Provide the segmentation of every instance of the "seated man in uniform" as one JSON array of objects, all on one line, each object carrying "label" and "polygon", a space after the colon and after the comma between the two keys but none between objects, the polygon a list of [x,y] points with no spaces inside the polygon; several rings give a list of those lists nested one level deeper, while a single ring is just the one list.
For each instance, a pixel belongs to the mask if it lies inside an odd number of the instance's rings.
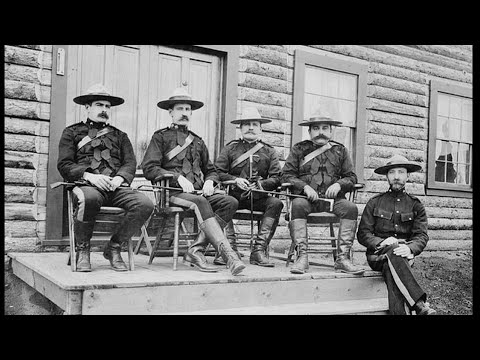
[{"label": "seated man in uniform", "polygon": [[291,269],[291,273],[302,274],[308,270],[307,237],[307,217],[312,212],[328,211],[329,203],[320,199],[325,198],[334,199],[333,213],[340,218],[337,243],[337,257],[334,265],[335,270],[358,275],[363,274],[364,270],[354,265],[350,258],[350,250],[353,244],[356,230],[358,212],[357,205],[345,199],[345,193],[352,190],[357,181],[357,176],[354,172],[352,161],[345,146],[332,140],[332,126],[339,126],[342,122],[333,120],[329,114],[324,112],[316,114],[298,125],[307,127],[311,139],[302,141],[293,146],[283,168],[283,182],[293,183],[293,194],[305,194],[308,199],[294,198],[292,202],[291,217],[289,224],[291,237],[297,248],[297,257]]},{"label": "seated man in uniform", "polygon": [[405,192],[405,187],[409,173],[420,170],[421,166],[410,162],[404,157],[400,155],[395,155],[388,160],[386,165],[376,169],[375,173],[385,175],[390,185],[389,191],[376,195],[368,201],[363,211],[357,234],[359,243],[367,248],[366,254],[368,263],[373,270],[381,271],[387,286],[390,314],[397,315],[409,314],[411,310],[415,310],[418,315],[431,315],[437,312],[426,305],[426,294],[421,288],[412,274],[411,267],[414,261],[414,257],[422,252],[428,242],[427,225],[427,218],[425,208],[418,198]]},{"label": "seated man in uniform", "polygon": [[[151,181],[157,181],[162,175],[170,174],[174,176],[170,183],[170,187],[180,187],[181,191],[170,191],[170,203],[186,209],[194,209],[201,231],[197,238],[184,255],[184,261],[204,272],[216,272],[217,268],[208,264],[203,252],[210,242],[215,249],[222,257],[233,275],[237,275],[246,267],[238,256],[232,249],[225,236],[223,229],[232,218],[238,207],[238,201],[232,197],[214,193],[214,183],[219,181],[218,176],[212,163],[209,158],[208,150],[203,140],[188,128],[193,111],[203,107],[203,102],[195,100],[182,88],[177,88],[169,99],[161,101],[156,106],[168,111],[172,119],[172,126],[156,131],[153,135],[144,157],[142,164],[143,171],[145,178]],[[196,194],[198,190],[202,190],[203,194]]]},{"label": "seated man in uniform", "polygon": [[153,212],[153,203],[143,194],[120,185],[128,186],[132,181],[135,175],[136,161],[132,145],[127,134],[107,123],[111,115],[111,106],[118,106],[124,102],[123,98],[111,96],[108,90],[101,84],[96,84],[87,90],[86,94],[72,99],[75,103],[85,106],[88,117],[85,122],[76,123],[64,129],[59,144],[59,154],[57,167],[63,178],[70,182],[84,180],[86,185],[76,186],[73,190],[73,196],[75,212],[74,217],[74,229],[77,253],[77,259],[71,259],[77,262],[77,271],[84,272],[91,272],[90,255],[90,243],[96,218],[101,206],[111,206],[124,208],[126,212],[125,219],[113,235],[107,245],[103,254],[105,258],[109,260],[112,268],[117,271],[124,271],[128,270],[120,254],[122,243],[126,241],[137,232]]},{"label": "seated man in uniform", "polygon": [[[268,267],[274,266],[265,256],[266,249],[275,232],[283,206],[282,200],[264,193],[249,191],[254,188],[267,191],[276,189],[280,184],[281,168],[277,154],[274,148],[260,140],[262,132],[262,124],[272,121],[262,118],[255,107],[244,109],[243,118],[231,121],[232,124],[240,124],[242,139],[232,141],[223,148],[215,162],[215,166],[221,181],[235,180],[235,185],[229,194],[233,196],[239,201],[239,209],[247,209],[264,212],[261,222],[261,227],[256,237],[253,249],[250,256],[250,264]],[[236,250],[236,239],[232,221],[230,221],[226,229],[227,236],[233,249]],[[217,257],[214,261],[215,264],[223,264]],[[253,209],[251,209],[251,196],[253,196]],[[250,164],[250,154],[252,159]]]}]

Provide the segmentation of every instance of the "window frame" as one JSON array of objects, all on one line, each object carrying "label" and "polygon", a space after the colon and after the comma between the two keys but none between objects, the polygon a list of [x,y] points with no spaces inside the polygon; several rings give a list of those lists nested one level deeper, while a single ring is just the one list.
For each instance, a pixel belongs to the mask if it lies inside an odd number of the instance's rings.
[{"label": "window frame", "polygon": [[[438,80],[432,79],[430,83],[430,98],[429,117],[428,122],[429,126],[427,168],[427,172],[426,195],[447,196],[451,196],[468,198],[472,198],[473,190],[473,176],[471,184],[467,185],[438,182],[435,179],[435,167],[436,155],[437,127],[438,103],[438,97],[439,93],[449,95],[469,98],[473,100],[473,89],[469,87],[454,84]],[[473,160],[471,170],[473,172]],[[473,150],[471,155],[473,158]],[[473,118],[472,125],[473,127]],[[473,140],[472,145],[473,148]]]},{"label": "window frame", "polygon": [[352,149],[349,149],[359,183],[364,183],[364,158],[365,136],[367,93],[367,85],[368,65],[346,60],[334,58],[324,55],[313,53],[307,51],[296,49],[294,63],[293,99],[292,112],[291,147],[302,140],[302,129],[298,124],[303,120],[305,85],[305,70],[307,65],[350,74],[358,76],[357,87],[357,103],[355,136],[353,136],[353,140]]}]

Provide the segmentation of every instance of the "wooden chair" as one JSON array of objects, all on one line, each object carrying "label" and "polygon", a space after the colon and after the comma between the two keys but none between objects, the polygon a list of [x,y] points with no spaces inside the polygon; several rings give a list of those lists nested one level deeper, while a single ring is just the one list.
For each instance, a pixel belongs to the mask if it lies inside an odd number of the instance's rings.
[{"label": "wooden chair", "polygon": [[[335,235],[334,226],[339,224],[340,220],[336,215],[331,212],[333,208],[333,199],[327,199],[331,205],[330,211],[324,212],[310,213],[307,218],[307,224],[311,224],[307,228],[307,234],[308,248],[307,253],[332,253],[334,261],[336,260],[337,246],[337,238]],[[346,199],[355,203],[356,199],[357,191],[363,188],[364,184],[355,184],[354,189],[346,195]],[[291,198],[287,196],[285,219],[290,222],[291,214]],[[313,234],[313,229],[329,227],[329,236],[322,235],[320,230],[317,235],[309,235],[309,232]],[[287,268],[294,254],[295,246],[293,239],[286,260]],[[283,183],[282,188],[286,190],[286,194],[290,194],[292,183]],[[319,264],[309,261],[310,264],[323,266],[326,264]]]},{"label": "wooden chair", "polygon": [[[146,244],[149,254],[149,265],[153,262],[154,257],[158,255],[169,255],[173,252],[173,270],[177,269],[180,241],[186,241],[186,247],[190,246],[192,241],[198,236],[199,232],[198,223],[193,210],[185,210],[183,207],[171,206],[169,201],[170,189],[153,188],[149,185],[166,187],[170,187],[170,180],[174,175],[168,174],[158,178],[157,181],[147,184],[138,184],[136,188],[140,191],[145,191],[153,196],[155,207],[154,211],[146,223],[136,247],[135,252],[137,255],[143,242]],[[155,234],[155,238],[153,248],[150,242],[150,234]],[[193,220],[189,227],[184,221],[188,219]]]},{"label": "wooden chair", "polygon": [[[249,222],[253,221],[256,225],[257,229],[257,235],[260,230],[262,217],[263,219],[264,212],[260,211],[252,211],[249,209],[238,209],[233,216],[233,220],[247,221]],[[234,224],[235,233],[238,241],[236,246],[245,246],[245,242],[240,241],[243,240],[249,240],[249,244],[248,247],[250,251],[252,251],[254,242],[254,235],[252,223],[250,229],[250,234],[243,233],[239,231]],[[235,180],[221,181],[221,185],[225,190],[228,196],[230,189],[230,187],[235,184]],[[269,246],[267,246],[266,253],[267,258],[269,258]],[[279,195],[273,195],[277,197]]]},{"label": "wooden chair", "polygon": [[[117,207],[102,206],[95,220],[94,231],[90,242],[91,246],[97,246],[106,244],[110,239],[111,234],[113,234],[123,219],[125,214],[124,209]],[[64,185],[67,194],[68,214],[69,243],[70,247],[67,265],[70,265],[73,272],[77,272],[76,261],[75,236],[74,227],[73,188],[77,185]],[[128,262],[130,271],[134,271],[134,262],[132,241],[130,238],[127,243],[128,253]]]}]

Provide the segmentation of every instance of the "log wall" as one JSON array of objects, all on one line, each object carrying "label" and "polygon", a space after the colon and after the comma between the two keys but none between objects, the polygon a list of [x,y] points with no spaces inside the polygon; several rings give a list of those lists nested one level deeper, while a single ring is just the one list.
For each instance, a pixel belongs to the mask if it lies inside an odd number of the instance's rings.
[{"label": "log wall", "polygon": [[[239,117],[246,106],[255,105],[263,116],[270,118],[272,122],[264,125],[264,139],[276,149],[283,164],[290,151],[292,118],[294,58],[295,50],[300,49],[343,60],[347,60],[368,65],[364,170],[365,187],[358,197],[360,214],[368,199],[388,188],[385,179],[372,171],[396,152],[422,165],[423,172],[411,174],[407,190],[421,199],[426,206],[429,222],[430,248],[436,250],[469,248],[472,241],[472,199],[425,195],[430,79],[441,79],[452,83],[472,86],[472,46],[468,45],[273,45],[239,45],[239,57],[237,103],[237,113]],[[6,45],[4,49],[5,77],[5,101],[4,118],[5,142],[5,249],[36,251],[45,237],[46,196],[52,68],[52,45]],[[288,234],[282,217],[278,234]]]}]

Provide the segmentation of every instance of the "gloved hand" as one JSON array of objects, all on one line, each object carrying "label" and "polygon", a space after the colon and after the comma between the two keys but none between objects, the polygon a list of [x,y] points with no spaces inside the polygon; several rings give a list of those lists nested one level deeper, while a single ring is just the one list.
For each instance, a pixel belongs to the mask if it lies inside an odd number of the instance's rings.
[{"label": "gloved hand", "polygon": [[337,195],[341,189],[341,188],[340,184],[336,183],[335,183],[328,187],[328,188],[325,193],[325,197],[334,199]]},{"label": "gloved hand", "polygon": [[250,185],[251,185],[249,181],[247,179],[238,177],[235,180],[235,185],[239,187],[242,190],[247,190]]},{"label": "gloved hand", "polygon": [[410,258],[414,257],[411,255],[413,255],[410,248],[405,244],[401,243],[403,244],[399,244],[399,246],[394,249],[393,252],[395,255],[405,257]]},{"label": "gloved hand", "polygon": [[184,193],[191,193],[194,191],[194,187],[192,183],[182,175],[180,175],[177,180]]},{"label": "gloved hand", "polygon": [[308,199],[309,200],[313,202],[313,201],[317,201],[319,199],[318,194],[311,186],[307,185],[306,185],[303,190]]},{"label": "gloved hand", "polygon": [[208,197],[206,196],[211,196],[214,192],[213,180],[206,180],[202,189],[203,191],[203,196]]}]

